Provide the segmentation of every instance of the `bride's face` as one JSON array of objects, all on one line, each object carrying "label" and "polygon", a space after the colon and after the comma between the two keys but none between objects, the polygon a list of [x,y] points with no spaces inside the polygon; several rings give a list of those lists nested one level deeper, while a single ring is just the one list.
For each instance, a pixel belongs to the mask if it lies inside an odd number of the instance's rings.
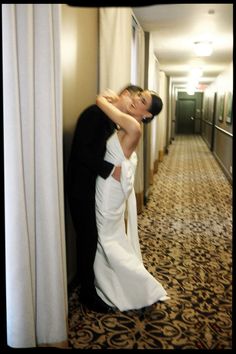
[{"label": "bride's face", "polygon": [[148,110],[151,106],[152,98],[151,93],[147,90],[140,92],[132,96],[131,95],[132,103],[129,107],[129,109],[128,113],[137,118],[142,119],[145,115],[145,117],[152,116],[152,115]]}]

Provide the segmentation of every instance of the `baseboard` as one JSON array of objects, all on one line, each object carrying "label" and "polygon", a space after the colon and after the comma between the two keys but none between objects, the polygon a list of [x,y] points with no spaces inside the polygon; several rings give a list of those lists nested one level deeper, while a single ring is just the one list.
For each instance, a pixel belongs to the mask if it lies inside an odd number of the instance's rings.
[{"label": "baseboard", "polygon": [[136,193],[136,197],[137,209],[137,214],[140,214],[142,212],[144,203],[143,201],[144,199],[143,192],[139,192],[141,193]]},{"label": "baseboard", "polygon": [[164,151],[163,150],[159,150],[159,161],[162,162],[164,158]]},{"label": "baseboard", "polygon": [[158,160],[159,159],[155,160],[154,165],[154,174],[157,173],[158,169]]},{"label": "baseboard", "polygon": [[154,170],[152,169],[150,169],[149,176],[149,181],[150,185],[152,185],[154,181]]}]

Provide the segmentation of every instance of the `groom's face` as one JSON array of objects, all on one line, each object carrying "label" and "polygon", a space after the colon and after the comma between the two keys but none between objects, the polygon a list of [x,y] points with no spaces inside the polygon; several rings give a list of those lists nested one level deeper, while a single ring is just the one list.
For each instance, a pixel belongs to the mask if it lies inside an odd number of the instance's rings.
[{"label": "groom's face", "polygon": [[135,109],[134,102],[135,93],[131,93],[127,90],[126,90],[120,95],[119,110],[120,108],[123,112],[128,113],[132,115],[132,113],[134,110]]}]

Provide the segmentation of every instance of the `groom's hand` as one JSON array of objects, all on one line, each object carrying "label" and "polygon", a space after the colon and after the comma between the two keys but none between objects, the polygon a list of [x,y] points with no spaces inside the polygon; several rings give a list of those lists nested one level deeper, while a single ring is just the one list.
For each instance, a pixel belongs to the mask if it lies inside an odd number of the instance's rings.
[{"label": "groom's hand", "polygon": [[119,100],[119,96],[113,91],[109,89],[106,89],[104,92],[100,93],[100,97],[101,96],[105,97],[108,101],[109,102],[113,104]]},{"label": "groom's hand", "polygon": [[120,181],[121,170],[121,166],[119,165],[120,166],[116,166],[113,173],[112,172],[112,177],[116,179],[118,181]]}]

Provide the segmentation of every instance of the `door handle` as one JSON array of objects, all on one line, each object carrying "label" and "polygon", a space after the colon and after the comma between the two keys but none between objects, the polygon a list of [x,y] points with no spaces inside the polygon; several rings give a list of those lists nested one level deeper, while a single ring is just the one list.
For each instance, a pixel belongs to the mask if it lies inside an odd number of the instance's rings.
[{"label": "door handle", "polygon": [[194,117],[191,116],[190,119],[193,120],[194,120]]}]

